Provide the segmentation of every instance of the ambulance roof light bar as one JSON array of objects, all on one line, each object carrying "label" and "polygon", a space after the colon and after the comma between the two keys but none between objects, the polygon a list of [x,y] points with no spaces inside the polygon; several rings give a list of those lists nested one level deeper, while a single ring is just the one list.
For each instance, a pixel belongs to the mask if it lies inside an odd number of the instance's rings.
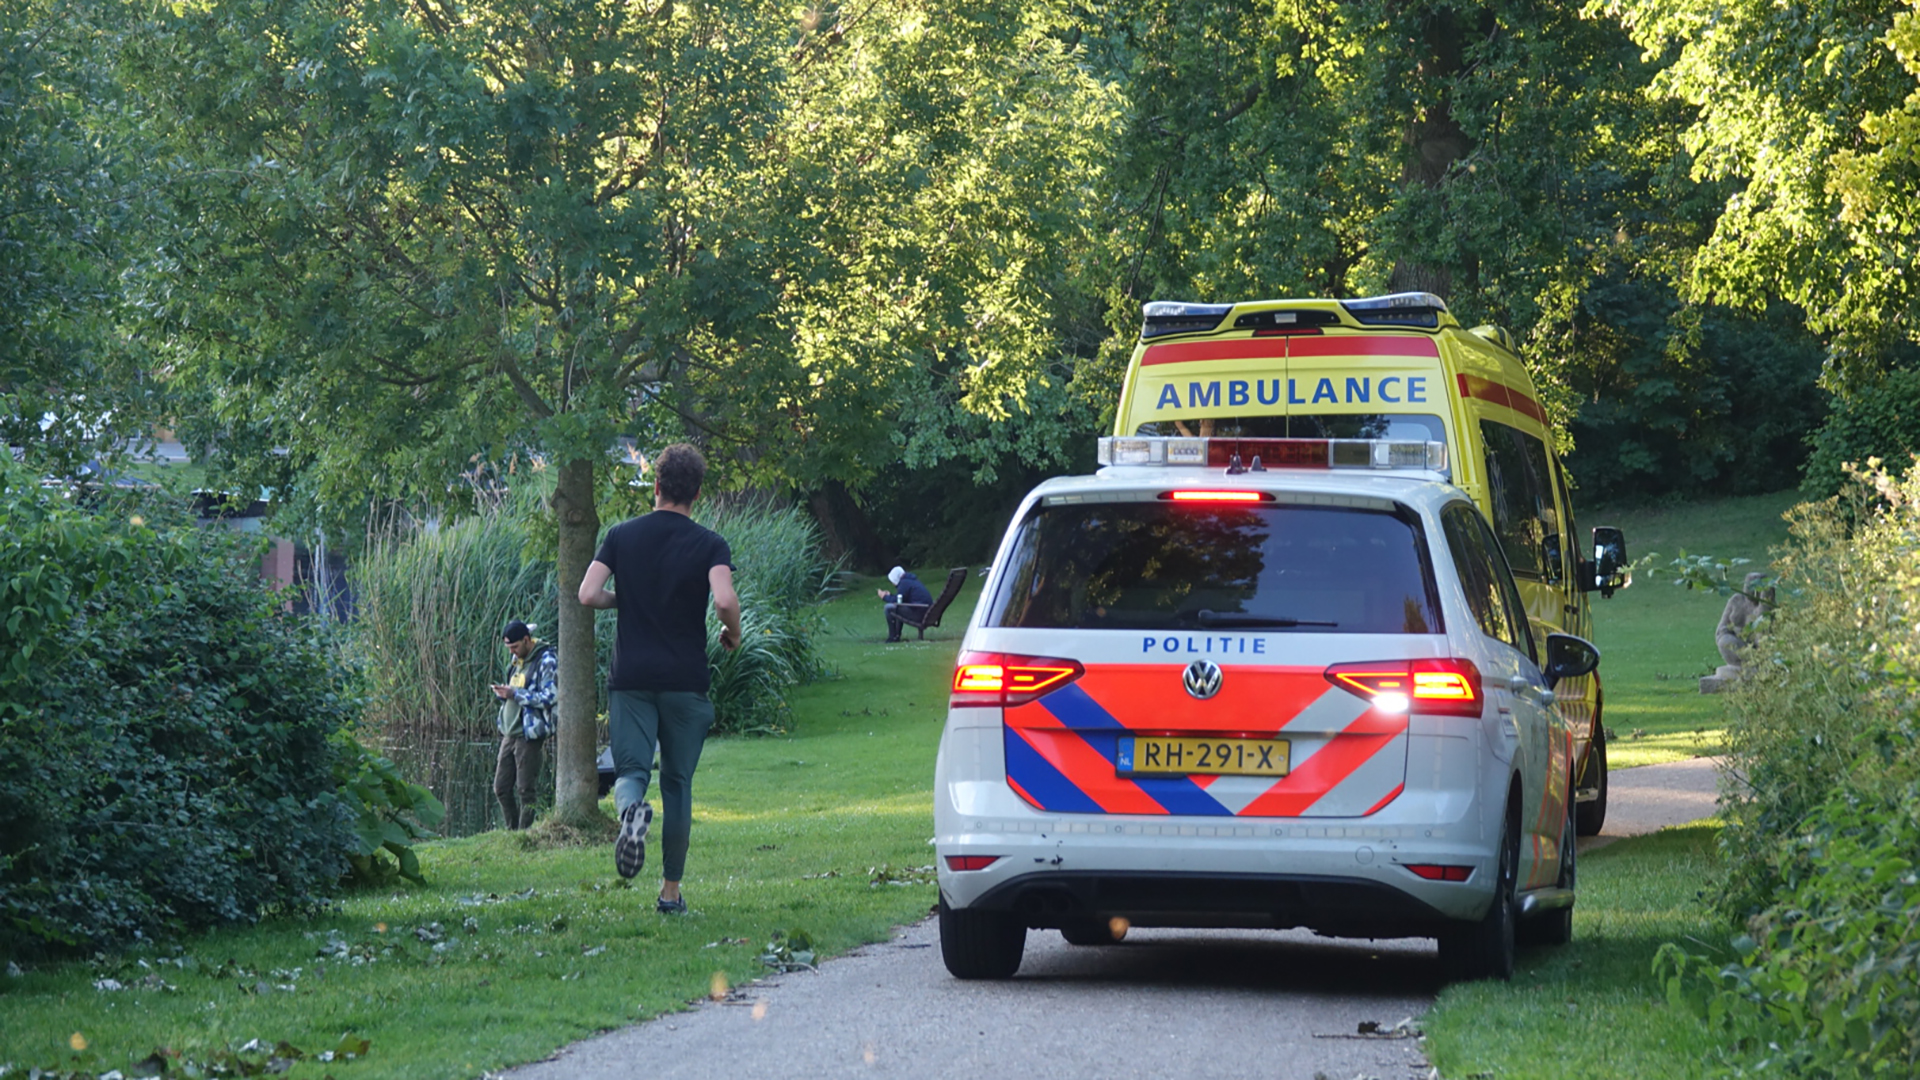
[{"label": "ambulance roof light bar", "polygon": [[1445,301],[1434,294],[1423,292],[1408,292],[1376,297],[1341,301],[1341,306],[1361,325],[1398,325],[1434,328],[1439,326],[1441,315],[1449,312]]},{"label": "ambulance roof light bar", "polygon": [[1376,439],[1313,439],[1113,436],[1099,438],[1097,458],[1099,465],[1226,467],[1233,469],[1256,458],[1267,468],[1348,468],[1382,470],[1416,470],[1447,474],[1448,466],[1447,446],[1444,442]]},{"label": "ambulance roof light bar", "polygon": [[1154,301],[1143,304],[1143,327],[1140,335],[1143,340],[1166,335],[1211,331],[1217,328],[1233,308],[1233,304],[1204,304],[1168,301]]}]

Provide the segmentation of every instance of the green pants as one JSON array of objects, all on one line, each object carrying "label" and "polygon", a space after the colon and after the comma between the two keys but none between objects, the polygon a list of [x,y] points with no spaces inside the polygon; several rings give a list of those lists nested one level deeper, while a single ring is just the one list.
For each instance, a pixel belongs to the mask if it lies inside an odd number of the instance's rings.
[{"label": "green pants", "polygon": [[657,747],[660,764],[661,826],[663,880],[678,882],[682,879],[691,826],[691,781],[715,714],[706,693],[677,691],[613,691],[609,694],[609,733],[616,779],[613,790],[617,809],[645,800]]}]

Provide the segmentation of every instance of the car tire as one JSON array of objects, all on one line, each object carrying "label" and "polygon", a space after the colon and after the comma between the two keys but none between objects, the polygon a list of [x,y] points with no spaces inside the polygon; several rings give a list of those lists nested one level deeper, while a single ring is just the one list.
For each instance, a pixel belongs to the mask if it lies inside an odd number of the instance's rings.
[{"label": "car tire", "polygon": [[1112,945],[1117,942],[1107,921],[1096,919],[1082,919],[1069,922],[1060,926],[1060,932],[1063,938],[1068,944],[1076,946],[1097,946]]},{"label": "car tire", "polygon": [[1499,851],[1494,896],[1484,916],[1476,922],[1448,928],[1438,936],[1439,957],[1444,977],[1451,983],[1485,979],[1508,981],[1513,973],[1517,948],[1516,931],[1517,902],[1516,893],[1519,829],[1514,810],[1510,804]]},{"label": "car tire", "polygon": [[937,910],[942,959],[950,974],[959,979],[1006,979],[1014,975],[1021,963],[1027,928],[1007,913],[965,909],[950,909],[943,897]]},{"label": "car tire", "polygon": [[[1523,921],[1519,927],[1521,944],[1553,946],[1568,944],[1573,939],[1573,906],[1569,906],[1542,913]],[[1576,824],[1577,810],[1570,807],[1568,820],[1563,830],[1561,842],[1560,870],[1556,883],[1557,887],[1571,891],[1577,887],[1577,833]]]},{"label": "car tire", "polygon": [[1597,726],[1581,776],[1581,787],[1597,787],[1598,793],[1594,800],[1576,803],[1576,833],[1580,836],[1594,836],[1601,832],[1607,814],[1608,788],[1607,746],[1604,726]]}]

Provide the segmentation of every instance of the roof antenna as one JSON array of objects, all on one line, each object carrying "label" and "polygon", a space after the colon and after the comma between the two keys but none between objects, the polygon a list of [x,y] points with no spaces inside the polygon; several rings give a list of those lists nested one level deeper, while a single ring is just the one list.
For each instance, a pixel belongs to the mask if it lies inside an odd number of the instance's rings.
[{"label": "roof antenna", "polygon": [[1249,466],[1247,471],[1252,472],[1263,472],[1268,470],[1263,464],[1259,455],[1254,455]]},{"label": "roof antenna", "polygon": [[1229,463],[1225,471],[1227,475],[1241,475],[1249,470],[1241,464],[1241,459],[1236,451],[1230,457]]}]

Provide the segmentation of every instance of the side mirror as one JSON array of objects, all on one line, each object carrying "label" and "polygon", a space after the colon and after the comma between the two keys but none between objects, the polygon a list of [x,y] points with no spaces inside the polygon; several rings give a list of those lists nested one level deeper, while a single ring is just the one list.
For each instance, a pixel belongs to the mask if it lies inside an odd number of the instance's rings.
[{"label": "side mirror", "polygon": [[1600,591],[1603,597],[1610,597],[1616,589],[1625,587],[1630,581],[1624,535],[1618,527],[1600,526],[1592,530],[1594,556],[1591,564],[1582,559],[1582,591]]},{"label": "side mirror", "polygon": [[1596,671],[1601,655],[1597,648],[1582,638],[1568,634],[1552,633],[1546,639],[1546,663],[1543,674],[1550,688],[1556,686],[1562,679],[1577,678]]}]

